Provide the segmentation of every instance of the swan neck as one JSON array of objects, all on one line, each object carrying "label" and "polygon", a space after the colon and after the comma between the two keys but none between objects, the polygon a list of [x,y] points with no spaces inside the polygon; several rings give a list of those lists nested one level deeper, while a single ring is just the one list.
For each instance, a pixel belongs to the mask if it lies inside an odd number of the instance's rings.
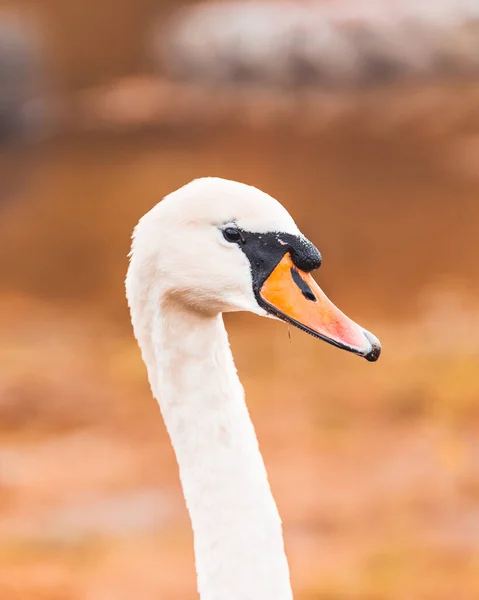
[{"label": "swan neck", "polygon": [[153,391],[159,403],[178,462],[181,481],[193,529],[198,586],[201,600],[292,600],[289,571],[284,549],[281,521],[271,491],[255,433],[244,399],[244,392],[237,375],[221,315],[208,316],[170,305],[155,314],[150,329],[151,339],[145,341],[144,356],[149,358],[148,370]]}]

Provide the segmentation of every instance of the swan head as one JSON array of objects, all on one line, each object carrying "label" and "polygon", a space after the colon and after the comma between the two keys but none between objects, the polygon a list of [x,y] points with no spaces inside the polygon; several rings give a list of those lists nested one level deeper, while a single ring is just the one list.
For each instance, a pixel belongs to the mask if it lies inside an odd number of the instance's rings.
[{"label": "swan head", "polygon": [[277,200],[252,186],[219,178],[202,178],[193,181],[167,196],[140,219],[134,231],[130,265],[126,282],[128,300],[132,311],[138,302],[177,303],[188,309],[211,314],[222,312],[247,311],[285,321],[320,339],[373,361],[377,360],[381,351],[380,343],[374,336],[343,314],[324,294],[310,274],[321,265],[321,254],[313,244],[303,236],[291,216]]}]

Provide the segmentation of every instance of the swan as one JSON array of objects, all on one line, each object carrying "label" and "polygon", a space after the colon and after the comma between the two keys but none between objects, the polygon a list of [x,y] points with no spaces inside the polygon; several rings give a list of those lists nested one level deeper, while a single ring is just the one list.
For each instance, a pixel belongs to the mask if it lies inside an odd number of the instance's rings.
[{"label": "swan", "polygon": [[168,195],[141,218],[134,230],[126,283],[126,293],[135,337],[139,345],[152,391],[159,404],[178,464],[181,483],[193,531],[198,590],[201,600],[292,600],[289,569],[284,547],[281,521],[271,490],[253,426],[244,399],[244,392],[236,372],[222,316],[224,312],[245,311],[286,321],[317,337],[372,361],[378,359],[382,347],[376,337],[355,323],[336,308],[313,280],[310,272],[321,265],[321,255],[315,246],[302,235],[289,213],[276,199],[252,186],[224,179],[208,177],[197,179]]}]

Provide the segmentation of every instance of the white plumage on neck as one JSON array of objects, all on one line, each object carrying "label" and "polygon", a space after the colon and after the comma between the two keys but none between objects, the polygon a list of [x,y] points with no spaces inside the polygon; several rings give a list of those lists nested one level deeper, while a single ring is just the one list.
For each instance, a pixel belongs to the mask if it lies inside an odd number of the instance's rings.
[{"label": "white plumage on neck", "polygon": [[[134,296],[130,299],[135,334],[142,349],[153,391],[159,403],[178,462],[183,489],[193,528],[199,594],[202,600],[292,600],[287,560],[285,556],[280,518],[271,492],[255,433],[244,399],[243,389],[237,376],[221,315],[205,315],[176,304],[165,302],[153,295],[137,304]],[[139,304],[144,310],[134,310]]]}]

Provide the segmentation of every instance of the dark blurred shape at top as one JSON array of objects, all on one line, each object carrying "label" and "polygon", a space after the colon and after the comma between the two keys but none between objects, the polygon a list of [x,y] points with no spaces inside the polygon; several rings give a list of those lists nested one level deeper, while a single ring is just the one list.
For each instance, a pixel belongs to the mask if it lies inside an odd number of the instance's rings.
[{"label": "dark blurred shape at top", "polygon": [[179,79],[204,83],[225,83],[269,85],[279,87],[313,86],[324,87],[355,87],[375,83],[385,83],[404,79],[421,80],[442,77],[475,76],[479,75],[479,2],[474,0],[344,0],[340,2],[208,2],[180,11],[167,28],[158,33],[156,40],[156,57],[170,76]]},{"label": "dark blurred shape at top", "polygon": [[44,89],[44,71],[37,32],[30,24],[11,14],[0,14],[0,208],[17,195],[30,171],[33,147],[44,131],[45,120]]},{"label": "dark blurred shape at top", "polygon": [[43,110],[41,98],[43,71],[37,38],[34,29],[16,17],[0,15],[0,145],[31,141],[41,132],[42,114]]}]

